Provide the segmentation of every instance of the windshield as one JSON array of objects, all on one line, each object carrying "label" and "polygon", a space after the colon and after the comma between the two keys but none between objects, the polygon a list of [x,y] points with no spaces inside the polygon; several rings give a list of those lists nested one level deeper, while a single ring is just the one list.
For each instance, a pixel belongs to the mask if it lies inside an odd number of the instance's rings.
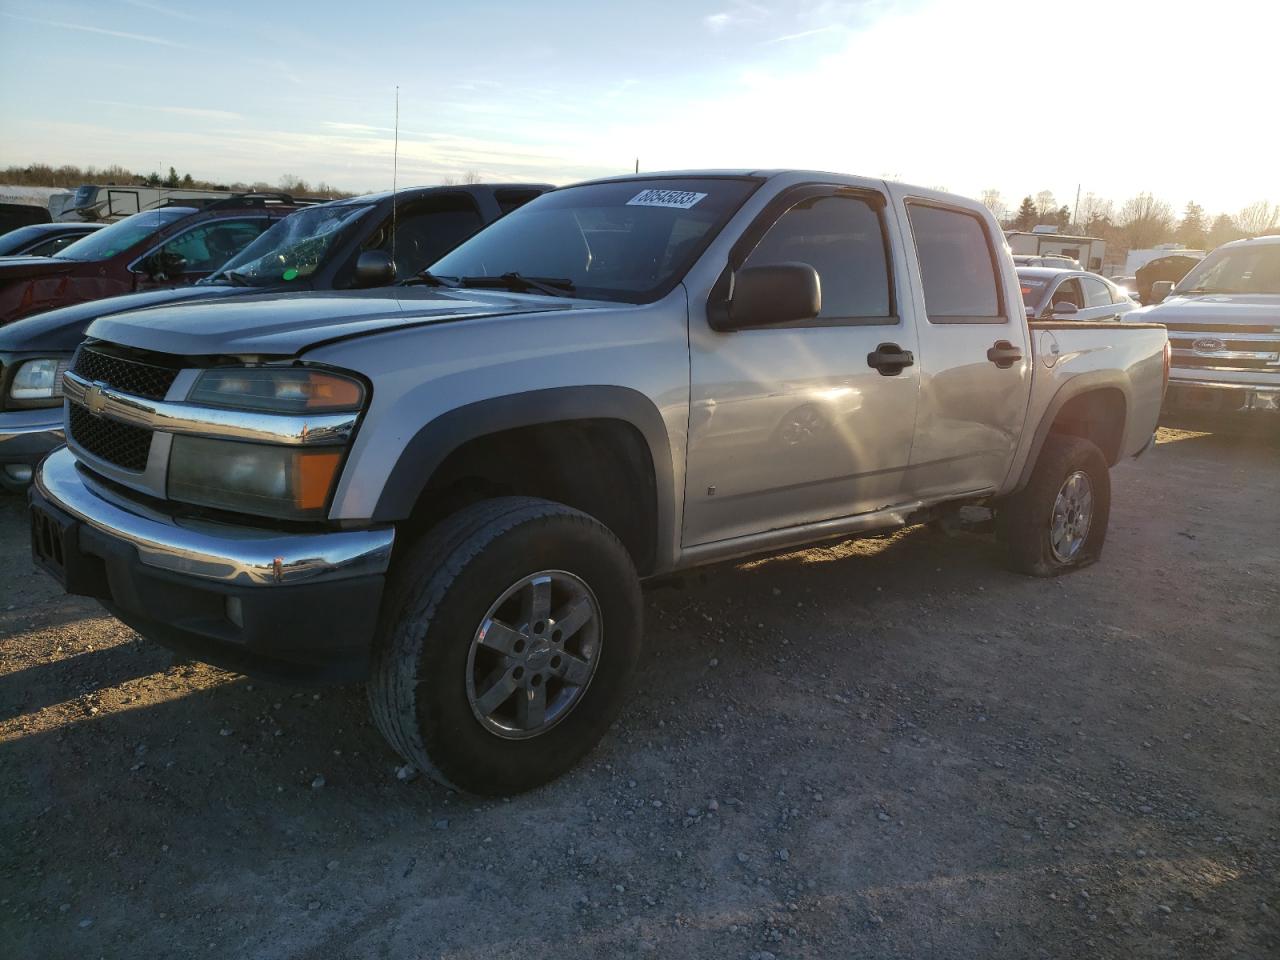
[{"label": "windshield", "polygon": [[1280,294],[1280,244],[1271,243],[1219,249],[1209,255],[1176,284],[1173,294],[1192,292],[1230,294]]},{"label": "windshield", "polygon": [[327,204],[302,210],[277,221],[205,282],[215,282],[227,279],[227,274],[235,274],[234,280],[261,287],[307,277],[317,270],[342,230],[372,208],[372,204]]},{"label": "windshield", "polygon": [[173,207],[138,213],[115,222],[71,244],[54,254],[58,258],[82,261],[92,261],[110,258],[138,244],[165,226],[196,212],[190,207]]},{"label": "windshield", "polygon": [[733,178],[672,178],[588,184],[544,194],[478,233],[432,265],[429,272],[440,277],[496,277],[513,272],[529,278],[550,278],[572,281],[572,296],[636,303],[653,301],[671,289],[719,230],[757,186],[757,181]]}]

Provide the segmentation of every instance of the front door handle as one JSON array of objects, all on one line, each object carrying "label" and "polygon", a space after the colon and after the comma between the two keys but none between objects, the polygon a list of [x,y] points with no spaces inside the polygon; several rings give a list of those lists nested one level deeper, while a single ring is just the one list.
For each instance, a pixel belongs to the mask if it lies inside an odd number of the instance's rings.
[{"label": "front door handle", "polygon": [[875,350],[867,355],[867,362],[869,366],[878,370],[882,376],[896,376],[901,373],[904,368],[914,365],[914,357],[912,351],[904,350],[894,343],[881,343]]},{"label": "front door handle", "polygon": [[1007,340],[998,340],[987,352],[987,358],[999,368],[1004,369],[1010,368],[1015,363],[1023,359],[1023,354],[1020,348],[1015,346]]}]

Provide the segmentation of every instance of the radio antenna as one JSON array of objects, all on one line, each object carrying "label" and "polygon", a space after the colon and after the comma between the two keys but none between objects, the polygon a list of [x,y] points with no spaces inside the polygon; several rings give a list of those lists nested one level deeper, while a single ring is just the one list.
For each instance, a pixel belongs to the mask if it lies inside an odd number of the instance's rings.
[{"label": "radio antenna", "polygon": [[395,91],[395,110],[394,133],[393,162],[392,216],[391,257],[394,269],[396,261],[396,207],[398,180],[398,127],[399,105],[399,88],[396,84]]}]

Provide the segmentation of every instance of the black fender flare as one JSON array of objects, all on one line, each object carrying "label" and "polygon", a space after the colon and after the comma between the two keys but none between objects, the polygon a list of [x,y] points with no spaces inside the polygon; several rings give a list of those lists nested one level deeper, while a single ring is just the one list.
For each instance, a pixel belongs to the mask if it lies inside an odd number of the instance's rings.
[{"label": "black fender flare", "polygon": [[1120,449],[1122,456],[1128,431],[1128,412],[1132,407],[1130,392],[1127,383],[1117,378],[1114,371],[1095,371],[1076,375],[1061,385],[1050,401],[1036,428],[1032,443],[1014,491],[1021,490],[1029,483],[1033,470],[1053,425],[1063,407],[1072,400],[1087,393],[1104,389],[1117,390],[1123,395],[1126,406],[1126,421],[1122,426]]},{"label": "black fender flare", "polygon": [[376,522],[392,522],[408,518],[434,472],[452,452],[468,441],[506,430],[573,420],[598,419],[619,420],[635,428],[646,441],[654,471],[657,528],[654,542],[657,567],[665,566],[672,554],[676,508],[676,494],[669,436],[660,412],[648,397],[632,388],[610,385],[583,385],[532,390],[480,400],[446,411],[424,425],[406,444],[389,475],[376,504],[372,520]]}]

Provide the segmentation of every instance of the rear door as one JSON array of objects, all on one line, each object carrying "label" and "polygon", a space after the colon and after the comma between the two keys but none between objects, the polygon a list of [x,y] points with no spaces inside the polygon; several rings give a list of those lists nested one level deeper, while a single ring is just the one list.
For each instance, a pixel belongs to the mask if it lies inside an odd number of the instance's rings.
[{"label": "rear door", "polygon": [[904,192],[906,229],[914,239],[916,256],[908,258],[921,321],[919,358],[920,406],[908,477],[910,491],[925,499],[992,492],[1000,487],[1012,461],[1025,417],[1031,382],[1031,363],[1024,307],[992,219],[980,211]]},{"label": "rear door", "polygon": [[820,275],[823,311],[815,320],[725,332],[712,331],[700,315],[691,325],[691,403],[687,459],[684,545],[690,546],[871,511],[902,501],[903,473],[908,466],[919,385],[916,368],[910,365],[890,376],[869,365],[868,355],[889,342],[908,352],[916,348],[916,332],[909,313],[904,317],[892,250],[900,247],[881,184],[854,189],[830,185],[806,185],[786,191],[763,211],[731,254],[730,268],[789,262],[810,263]]}]

